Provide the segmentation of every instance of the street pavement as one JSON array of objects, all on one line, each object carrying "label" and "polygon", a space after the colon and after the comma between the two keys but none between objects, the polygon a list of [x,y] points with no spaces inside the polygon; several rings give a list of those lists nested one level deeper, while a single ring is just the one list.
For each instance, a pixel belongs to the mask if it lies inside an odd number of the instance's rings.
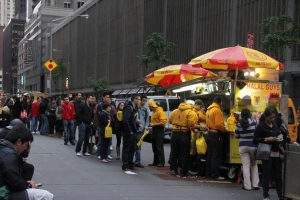
[{"label": "street pavement", "polygon": [[[248,191],[242,190],[242,184],[230,183],[211,183],[183,180],[164,180],[154,175],[161,172],[152,167],[148,167],[138,170],[137,175],[130,175],[121,170],[121,161],[115,160],[107,164],[102,163],[97,159],[96,155],[79,157],[75,155],[75,146],[68,145],[68,146],[63,145],[63,139],[59,138],[38,135],[34,135],[34,141],[32,145],[32,149],[27,161],[35,166],[35,171],[33,179],[35,182],[43,184],[42,188],[47,190],[54,194],[56,200],[152,200],[194,200],[198,199],[233,200],[238,199],[249,200],[262,199],[262,190],[256,191]],[[151,144],[144,142],[142,146],[142,164],[147,165],[152,162],[152,153]],[[170,144],[165,144],[165,153],[167,162],[170,149]],[[274,190],[271,190],[271,197],[276,197]],[[112,156],[116,157],[116,152],[113,150]],[[116,144],[115,137],[112,144]]]}]

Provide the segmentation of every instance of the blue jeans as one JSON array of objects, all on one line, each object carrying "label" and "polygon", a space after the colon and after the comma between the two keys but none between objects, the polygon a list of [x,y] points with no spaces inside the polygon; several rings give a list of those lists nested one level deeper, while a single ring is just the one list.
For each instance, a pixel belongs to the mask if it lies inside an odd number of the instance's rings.
[{"label": "blue jeans", "polygon": [[31,132],[37,132],[37,127],[39,118],[37,117],[31,117],[31,124],[30,128]]},{"label": "blue jeans", "polygon": [[79,126],[79,138],[77,143],[75,152],[77,153],[81,151],[82,143],[84,142],[82,154],[86,153],[88,144],[89,143],[89,139],[91,132],[91,126],[88,124],[81,122],[83,123],[78,124]]},{"label": "blue jeans", "polygon": [[[140,146],[136,146],[135,159],[135,164],[140,164],[141,160],[141,144]],[[138,132],[137,134],[136,132],[136,142],[138,142],[143,134],[142,132]]]},{"label": "blue jeans", "polygon": [[64,140],[67,141],[73,141],[74,139],[74,121],[72,120],[63,120],[64,132]]},{"label": "blue jeans", "polygon": [[40,133],[44,135],[47,134],[48,134],[49,124],[47,116],[45,114],[41,114],[41,124]]}]

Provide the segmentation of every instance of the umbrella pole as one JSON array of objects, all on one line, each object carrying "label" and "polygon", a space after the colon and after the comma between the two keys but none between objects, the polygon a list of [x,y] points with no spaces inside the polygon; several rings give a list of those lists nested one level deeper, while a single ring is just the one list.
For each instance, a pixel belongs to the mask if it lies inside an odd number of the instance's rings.
[{"label": "umbrella pole", "polygon": [[234,86],[233,95],[234,93],[233,98],[233,108],[235,108],[236,102],[236,96],[235,98],[236,92],[237,83],[238,71],[238,66],[236,66],[235,78],[234,82]]}]

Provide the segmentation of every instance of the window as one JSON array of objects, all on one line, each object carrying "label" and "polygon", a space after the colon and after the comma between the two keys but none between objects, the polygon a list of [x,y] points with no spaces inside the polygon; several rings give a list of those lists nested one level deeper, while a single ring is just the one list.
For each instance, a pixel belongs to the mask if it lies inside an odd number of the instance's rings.
[{"label": "window", "polygon": [[169,99],[169,111],[173,111],[173,110],[177,109],[180,103],[180,99]]},{"label": "window", "polygon": [[166,99],[154,99],[154,100],[157,104],[157,105],[162,107],[164,111],[165,111],[169,110],[167,108],[167,104]]},{"label": "window", "polygon": [[83,2],[78,1],[78,8],[79,8],[85,3]]},{"label": "window", "polygon": [[64,2],[64,8],[71,8],[71,3],[69,2]]}]

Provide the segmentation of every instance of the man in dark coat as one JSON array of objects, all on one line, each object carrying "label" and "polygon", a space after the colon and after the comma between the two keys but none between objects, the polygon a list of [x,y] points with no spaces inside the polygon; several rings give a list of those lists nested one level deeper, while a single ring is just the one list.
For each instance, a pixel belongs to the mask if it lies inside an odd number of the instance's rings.
[{"label": "man in dark coat", "polygon": [[0,140],[0,167],[1,171],[0,176],[0,188],[4,188],[9,191],[8,199],[15,200],[21,200],[19,199],[30,200],[37,199],[42,197],[46,200],[52,200],[54,195],[48,192],[49,191],[39,189],[35,182],[31,180],[27,181],[22,178],[23,158],[19,155],[22,153],[28,148],[30,144],[33,139],[33,137],[29,129],[23,124],[19,124],[14,126],[10,132],[6,136],[5,140]]}]

